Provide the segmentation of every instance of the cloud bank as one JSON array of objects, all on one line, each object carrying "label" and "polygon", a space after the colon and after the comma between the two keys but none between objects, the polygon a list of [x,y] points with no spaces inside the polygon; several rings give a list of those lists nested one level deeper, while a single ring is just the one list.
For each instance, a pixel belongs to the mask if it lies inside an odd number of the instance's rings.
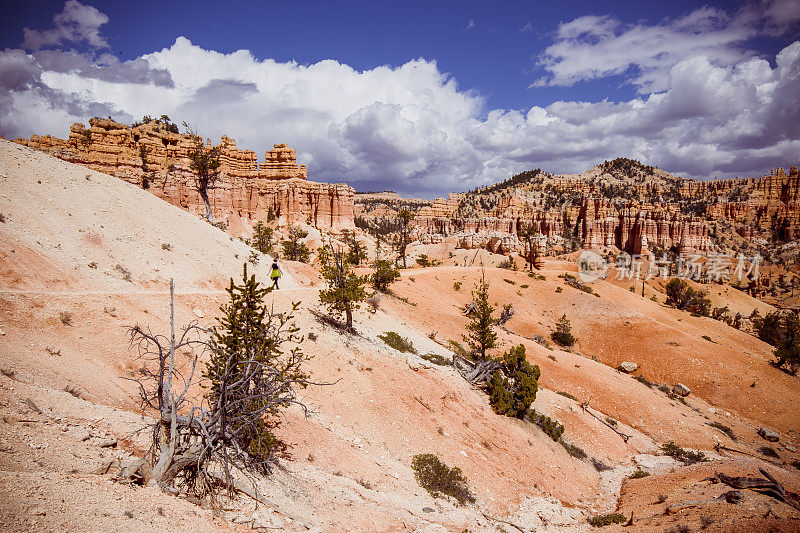
[{"label": "cloud bank", "polygon": [[[440,71],[435,61],[419,59],[397,67],[383,66],[361,72],[331,59],[308,65],[254,58],[247,49],[228,54],[202,48],[179,36],[172,46],[123,63],[110,54],[80,54],[65,47],[79,42],[99,50],[107,44],[98,30],[108,19],[95,9],[71,0],[49,30],[26,30],[24,48],[0,51],[0,132],[9,137],[48,133],[64,136],[70,123],[98,115],[129,122],[142,116],[167,114],[177,121],[187,121],[211,139],[226,134],[236,138],[239,146],[259,152],[281,141],[296,147],[300,161],[308,164],[311,180],[346,181],[358,189],[387,189],[429,197],[501,180],[516,172],[536,167],[555,172],[579,172],[605,159],[622,156],[635,158],[687,177],[758,174],[771,166],[796,162],[800,153],[800,105],[795,94],[800,81],[800,41],[788,45],[773,58],[761,58],[741,47],[755,24],[746,12],[731,15],[704,7],[672,22],[624,28],[612,17],[582,17],[559,26],[555,43],[544,52],[548,75],[540,84],[566,84],[628,72],[634,64],[637,73],[629,79],[641,93],[631,100],[590,102],[560,101],[524,110],[487,109],[481,95],[461,89],[453,77]],[[776,18],[761,17],[757,31],[781,31],[794,4],[774,3]],[[675,35],[692,37],[680,45]]]}]

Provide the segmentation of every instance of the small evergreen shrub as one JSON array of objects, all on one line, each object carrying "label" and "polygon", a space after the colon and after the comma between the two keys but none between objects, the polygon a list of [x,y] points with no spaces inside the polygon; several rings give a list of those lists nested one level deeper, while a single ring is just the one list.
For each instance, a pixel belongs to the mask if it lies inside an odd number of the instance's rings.
[{"label": "small evergreen shrub", "polygon": [[603,527],[614,524],[622,524],[628,521],[627,517],[619,513],[609,513],[611,514],[598,515],[593,517],[588,520],[589,524],[594,527]]},{"label": "small evergreen shrub", "polygon": [[389,285],[401,278],[400,274],[398,270],[390,260],[376,260],[373,264],[374,271],[371,277],[371,280],[373,288],[382,292],[387,292],[389,289]]},{"label": "small evergreen shrub", "polygon": [[641,383],[652,389],[653,388],[655,384],[651,382],[642,376],[641,375],[637,375],[633,377],[635,379]]},{"label": "small evergreen shrub", "polygon": [[572,346],[576,342],[576,338],[571,334],[571,325],[565,314],[556,322],[556,330],[551,335],[552,340],[557,344],[564,347]]},{"label": "small evergreen shrub", "polygon": [[426,254],[421,254],[416,260],[417,264],[421,267],[427,267],[438,266],[442,264],[442,262],[438,260],[429,258]]},{"label": "small evergreen shrub", "polygon": [[628,479],[637,479],[646,477],[650,475],[651,474],[647,472],[640,469],[637,469],[634,473],[629,476],[628,475]]},{"label": "small evergreen shrub", "polygon": [[162,250],[169,251],[173,250],[170,243],[162,243],[161,246]]},{"label": "small evergreen shrub", "polygon": [[462,283],[463,282],[457,281],[455,283],[454,281],[453,287],[455,291],[460,291],[460,290]]},{"label": "small evergreen shrub", "polygon": [[538,365],[531,366],[527,360],[525,346],[521,344],[519,346],[513,347],[502,356],[502,371],[496,371],[493,375],[488,387],[490,405],[496,413],[523,419],[531,404],[535,399],[538,388],[538,380],[541,374]]},{"label": "small evergreen shrub", "polygon": [[391,331],[377,336],[389,346],[403,353],[417,353],[415,348],[413,346],[412,342],[393,331]]},{"label": "small evergreen shrub", "polygon": [[68,311],[63,311],[59,313],[59,318],[62,324],[68,326],[72,326],[73,315]]},{"label": "small evergreen shrub", "polygon": [[503,278],[503,281],[509,284],[513,285],[517,284],[514,281],[506,278]]},{"label": "small evergreen shrub", "polygon": [[427,361],[439,366],[452,366],[452,361],[449,359],[438,354],[428,353],[429,354],[424,354],[420,356],[422,358]]},{"label": "small evergreen shrub", "polygon": [[516,270],[516,265],[514,261],[511,257],[506,257],[502,262],[498,264],[498,268],[504,269],[515,270]]},{"label": "small evergreen shrub", "polygon": [[678,445],[671,441],[662,445],[662,451],[667,455],[671,456],[680,461],[686,464],[693,464],[699,462],[706,462],[707,460],[703,452],[697,451],[698,452],[683,449]]},{"label": "small evergreen shrub", "polygon": [[554,441],[558,442],[565,431],[565,427],[544,414],[538,414],[535,410],[531,410],[529,416],[530,420],[539,427]]},{"label": "small evergreen shrub", "polygon": [[435,454],[417,454],[412,459],[412,468],[415,472],[415,476],[420,485],[434,497],[441,497],[448,496],[452,497],[461,505],[475,502],[475,498],[469,490],[466,479],[458,467],[450,468],[442,462]]}]

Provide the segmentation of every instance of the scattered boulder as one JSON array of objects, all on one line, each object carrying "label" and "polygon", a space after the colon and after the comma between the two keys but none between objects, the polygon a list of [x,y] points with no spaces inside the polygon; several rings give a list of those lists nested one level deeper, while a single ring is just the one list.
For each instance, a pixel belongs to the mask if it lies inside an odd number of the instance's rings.
[{"label": "scattered boulder", "polygon": [[640,366],[636,363],[627,361],[623,361],[619,366],[620,370],[628,374],[635,372],[638,368]]},{"label": "scattered boulder", "polygon": [[778,433],[767,428],[763,427],[758,430],[758,434],[764,439],[770,442],[775,442],[779,441],[779,437]]},{"label": "scattered boulder", "polygon": [[673,387],[672,392],[675,394],[679,396],[684,397],[688,396],[691,392],[691,391],[688,387],[681,383],[678,383]]}]

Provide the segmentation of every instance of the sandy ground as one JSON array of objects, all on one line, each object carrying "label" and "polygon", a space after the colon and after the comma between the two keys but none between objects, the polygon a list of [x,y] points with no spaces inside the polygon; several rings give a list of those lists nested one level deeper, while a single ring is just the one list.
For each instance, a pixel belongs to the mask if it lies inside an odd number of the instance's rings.
[{"label": "sandy ground", "polygon": [[[483,393],[473,390],[452,368],[435,366],[412,354],[402,354],[384,344],[377,335],[394,330],[412,341],[418,352],[451,356],[443,341],[459,340],[467,320],[459,312],[480,272],[479,262],[496,265],[499,256],[432,245],[415,251],[443,259],[442,267],[408,270],[392,289],[397,296],[379,295],[377,313],[364,307],[356,313],[357,336],[342,334],[317,319],[319,275],[313,266],[285,262],[282,290],[268,295],[278,311],[301,301],[296,320],[303,333],[317,336],[303,343],[312,379],[331,384],[304,389],[302,396],[312,414],[290,409],[280,433],[291,445],[291,454],[259,488],[277,505],[271,509],[240,496],[215,512],[147,488],[123,486],[95,470],[116,456],[123,462],[143,453],[147,445],[134,383],[143,363],[130,348],[126,327],[138,323],[160,332],[168,331],[169,277],[176,281],[176,323],[214,324],[230,278],[238,279],[251,250],[241,241],[123,181],[0,140],[0,257],[0,483],[9,495],[0,506],[0,524],[10,530],[204,530],[265,528],[332,531],[445,531],[514,529],[492,518],[511,521],[529,530],[588,531],[587,517],[620,508],[643,517],[636,529],[662,531],[673,521],[648,507],[650,483],[672,496],[693,489],[697,481],[671,458],[660,456],[659,445],[670,440],[704,451],[715,460],[702,468],[726,468],[732,473],[761,464],[775,468],[792,491],[800,487],[797,470],[787,464],[798,458],[798,381],[769,366],[769,346],[721,323],[666,308],[609,283],[596,284],[597,298],[564,285],[557,275],[573,267],[568,263],[548,262],[542,281],[517,272],[486,268],[493,302],[512,303],[517,312],[500,336],[501,350],[524,342],[530,359],[543,369],[535,409],[566,424],[565,439],[587,451],[587,460],[577,459],[531,424],[493,414]],[[462,469],[478,501],[464,508],[431,496],[418,486],[409,464],[416,453],[436,453],[448,464]],[[756,454],[766,443],[754,433],[763,424],[781,433],[776,464],[754,459],[746,464],[711,450],[716,442]],[[650,381],[687,384],[693,391],[684,404],[613,369],[622,360],[636,361]],[[572,351],[548,349],[523,337],[549,334],[561,313],[569,317],[579,341]],[[799,514],[783,507],[776,528],[796,525]],[[265,281],[270,257],[247,267]],[[719,525],[731,524],[725,507],[709,511]],[[603,422],[608,416],[630,437],[626,443]],[[623,481],[638,467],[653,473],[648,479]],[[708,423],[729,425],[737,438],[736,443]],[[738,306],[758,306],[736,294]]]}]

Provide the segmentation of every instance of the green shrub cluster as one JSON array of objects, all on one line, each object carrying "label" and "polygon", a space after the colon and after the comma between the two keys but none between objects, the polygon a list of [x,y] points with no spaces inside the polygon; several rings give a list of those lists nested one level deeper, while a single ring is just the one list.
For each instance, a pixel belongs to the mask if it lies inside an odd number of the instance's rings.
[{"label": "green shrub cluster", "polygon": [[415,472],[415,476],[421,487],[435,497],[451,496],[461,505],[475,502],[475,498],[469,490],[466,479],[458,467],[451,468],[444,464],[435,454],[417,454],[412,459],[412,468]]},{"label": "green shrub cluster", "polygon": [[395,282],[401,277],[398,270],[390,260],[376,260],[373,264],[374,271],[371,277],[371,280],[373,288],[382,292],[387,292],[390,284]]},{"label": "green shrub cluster", "polygon": [[594,527],[602,527],[614,524],[619,524],[626,523],[628,519],[623,515],[619,513],[609,513],[611,514],[599,515],[593,517],[588,520],[590,525]]},{"label": "green shrub cluster", "polygon": [[795,313],[775,311],[755,321],[756,330],[759,338],[776,347],[774,354],[776,359],[773,363],[776,367],[784,369],[792,374],[796,374],[800,367],[800,320]]},{"label": "green shrub cluster", "polygon": [[711,311],[711,303],[707,291],[693,289],[685,280],[678,278],[673,278],[666,284],[665,289],[667,297],[666,301],[667,305],[672,305],[679,309],[688,311],[701,316],[709,316]]},{"label": "green shrub cluster", "polygon": [[382,335],[378,335],[378,338],[382,339],[386,344],[402,353],[417,353],[416,349],[414,348],[413,343],[406,338],[393,331],[386,332]]},{"label": "green shrub cluster", "polygon": [[703,452],[696,452],[683,449],[678,445],[671,441],[662,445],[662,451],[667,455],[671,456],[680,461],[686,464],[693,464],[699,462],[706,462],[707,460]]},{"label": "green shrub cluster", "polygon": [[452,366],[452,361],[449,359],[438,354],[432,353],[427,353],[429,354],[424,354],[419,357],[434,364],[440,366]]},{"label": "green shrub cluster", "polygon": [[541,374],[538,365],[531,366],[527,360],[525,346],[521,344],[503,354],[501,362],[502,370],[494,373],[488,387],[490,405],[496,413],[518,418],[523,418],[535,399],[538,388],[538,380]]},{"label": "green shrub cluster", "polygon": [[529,416],[530,420],[538,426],[553,440],[557,442],[560,440],[565,430],[564,426],[556,421],[545,415],[536,413],[536,410],[531,410]]}]

